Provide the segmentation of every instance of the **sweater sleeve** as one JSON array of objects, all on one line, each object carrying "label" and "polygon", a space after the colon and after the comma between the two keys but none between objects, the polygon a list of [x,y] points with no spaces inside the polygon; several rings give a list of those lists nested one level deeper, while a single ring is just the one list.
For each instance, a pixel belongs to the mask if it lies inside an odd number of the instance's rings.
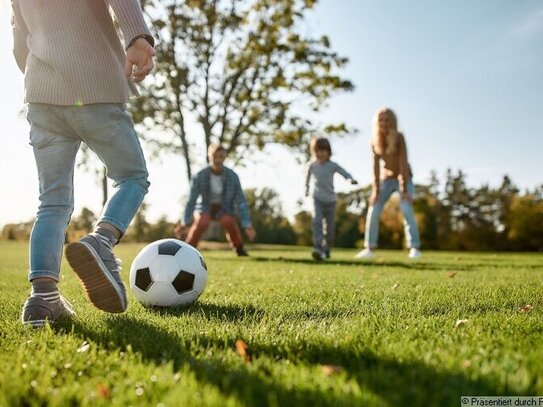
[{"label": "sweater sleeve", "polygon": [[126,46],[136,37],[142,35],[147,35],[152,36],[144,19],[140,3],[138,0],[106,0],[111,6],[117,18],[124,37],[125,45]]},{"label": "sweater sleeve", "polygon": [[376,192],[379,192],[380,186],[380,158],[378,154],[375,151],[375,150],[373,146],[371,147],[372,151],[372,161],[373,175],[372,190]]},{"label": "sweater sleeve", "polygon": [[335,163],[335,171],[341,175],[346,179],[349,180],[349,179],[353,179],[352,175],[349,173],[342,167],[339,164]]},{"label": "sweater sleeve", "polygon": [[17,64],[21,72],[25,73],[26,63],[29,51],[27,44],[28,31],[21,14],[18,2],[18,0],[11,0],[12,8],[12,14],[11,23],[14,43],[13,44],[13,53]]},{"label": "sweater sleeve", "polygon": [[398,151],[399,157],[398,156],[399,162],[399,167],[398,178],[400,186],[400,192],[403,192],[407,190],[406,184],[409,177],[409,168],[407,156],[407,149],[406,145],[405,140],[401,133],[399,136],[399,147]]}]

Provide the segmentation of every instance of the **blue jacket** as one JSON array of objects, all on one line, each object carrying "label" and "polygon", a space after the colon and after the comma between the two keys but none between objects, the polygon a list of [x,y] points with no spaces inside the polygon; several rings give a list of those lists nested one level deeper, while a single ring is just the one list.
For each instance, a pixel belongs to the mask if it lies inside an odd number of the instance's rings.
[{"label": "blue jacket", "polygon": [[[226,214],[234,216],[238,212],[242,227],[245,228],[251,225],[250,217],[247,202],[240,183],[239,178],[235,172],[229,168],[223,167],[224,186],[221,201],[221,208]],[[211,185],[210,181],[211,167],[209,166],[200,171],[193,177],[191,186],[190,195],[186,207],[184,215],[184,225],[190,224],[192,221],[197,199],[201,196],[201,201],[197,208],[200,213],[209,213],[211,204]]]}]

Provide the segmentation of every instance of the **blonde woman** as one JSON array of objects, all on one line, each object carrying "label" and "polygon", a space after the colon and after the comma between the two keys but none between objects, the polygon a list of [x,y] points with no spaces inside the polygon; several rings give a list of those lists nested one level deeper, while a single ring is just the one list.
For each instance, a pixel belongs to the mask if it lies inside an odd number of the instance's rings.
[{"label": "blonde woman", "polygon": [[373,120],[373,132],[371,142],[373,170],[374,175],[368,213],[366,220],[364,249],[355,256],[359,258],[372,258],[378,242],[379,225],[380,217],[385,204],[394,192],[399,192],[401,196],[401,208],[403,215],[404,230],[410,258],[417,258],[421,256],[419,231],[414,216],[413,205],[414,188],[411,168],[408,162],[406,144],[403,134],[398,131],[397,117],[391,109],[387,108],[377,110]]}]

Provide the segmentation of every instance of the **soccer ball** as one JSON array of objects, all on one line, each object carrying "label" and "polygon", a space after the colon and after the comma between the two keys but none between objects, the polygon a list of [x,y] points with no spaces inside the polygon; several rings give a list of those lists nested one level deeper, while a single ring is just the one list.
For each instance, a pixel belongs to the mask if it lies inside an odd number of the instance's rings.
[{"label": "soccer ball", "polygon": [[149,306],[170,306],[187,305],[194,302],[204,290],[207,279],[207,267],[200,253],[195,248],[184,242],[174,239],[163,239],[154,242],[144,247],[135,258],[131,266],[129,280],[131,288],[136,298],[143,304]]}]

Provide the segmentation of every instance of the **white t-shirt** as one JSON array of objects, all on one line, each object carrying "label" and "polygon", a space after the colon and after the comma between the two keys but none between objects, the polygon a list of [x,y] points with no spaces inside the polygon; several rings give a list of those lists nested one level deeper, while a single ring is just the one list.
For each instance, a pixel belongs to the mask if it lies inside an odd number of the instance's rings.
[{"label": "white t-shirt", "polygon": [[218,175],[211,172],[210,176],[211,196],[211,203],[215,204],[221,202],[223,189],[223,179],[222,175]]}]

